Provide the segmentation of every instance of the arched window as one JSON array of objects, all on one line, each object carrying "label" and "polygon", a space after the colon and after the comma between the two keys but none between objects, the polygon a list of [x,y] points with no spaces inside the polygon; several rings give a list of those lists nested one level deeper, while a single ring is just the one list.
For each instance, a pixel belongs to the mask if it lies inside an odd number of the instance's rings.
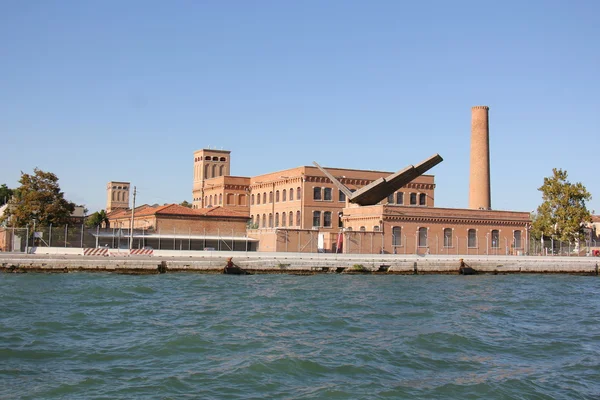
[{"label": "arched window", "polygon": [[445,228],[443,232],[443,246],[446,247],[452,247],[452,236],[453,232],[451,228]]},{"label": "arched window", "polygon": [[297,196],[297,200],[300,200],[301,198],[301,188],[299,187],[298,186],[296,190]]},{"label": "arched window", "polygon": [[287,193],[285,189],[283,189],[282,194],[282,200],[284,203],[287,199],[286,197]]},{"label": "arched window", "polygon": [[380,231],[380,227],[379,225],[375,225],[373,228],[374,233],[375,232],[379,232]]},{"label": "arched window", "polygon": [[500,243],[499,232],[498,230],[492,230],[491,235],[491,247],[494,248],[498,248],[500,247]]},{"label": "arched window", "polygon": [[361,226],[359,229],[359,231],[363,232],[367,231],[366,230],[365,226]]},{"label": "arched window", "polygon": [[266,228],[266,214],[263,214],[262,219],[262,227],[265,228]]},{"label": "arched window", "polygon": [[219,176],[223,176],[224,174],[224,165],[220,165],[219,168]]},{"label": "arched window", "polygon": [[219,205],[222,205],[222,194],[219,194]]},{"label": "arched window", "polygon": [[323,200],[328,201],[332,201],[332,189],[330,188],[324,188],[323,195]]},{"label": "arched window", "polygon": [[217,177],[217,165],[215,164],[213,165],[212,166],[212,177]]},{"label": "arched window", "polygon": [[284,227],[286,226],[286,222],[287,218],[286,218],[287,216],[285,212],[283,212],[281,216],[281,226]]},{"label": "arched window", "polygon": [[514,248],[518,249],[522,248],[521,237],[521,231],[519,230],[515,230],[514,233]]},{"label": "arched window", "polygon": [[325,211],[323,214],[323,226],[327,228],[330,228],[332,225],[332,213],[329,211]]},{"label": "arched window", "polygon": [[290,227],[293,226],[293,213],[291,210],[289,213],[289,222],[288,224]]},{"label": "arched window", "polygon": [[302,212],[298,211],[296,213],[296,226],[302,226],[301,221],[301,213]]},{"label": "arched window", "polygon": [[261,194],[259,193],[258,192],[256,200],[256,204],[259,205],[261,204]]},{"label": "arched window", "polygon": [[230,193],[229,193],[225,196],[227,196],[227,202],[225,202],[229,205],[235,205],[235,201],[234,194]]},{"label": "arched window", "polygon": [[313,190],[313,200],[322,200],[321,193],[322,195],[322,188],[320,187],[314,187]]},{"label": "arched window", "polygon": [[425,227],[420,227],[418,231],[418,246],[421,247],[426,247],[428,246],[427,241],[428,243],[428,229]]},{"label": "arched window", "polygon": [[214,156],[212,157],[212,161],[218,161],[218,157]]},{"label": "arched window", "polygon": [[402,205],[403,203],[403,192],[397,192],[396,195],[396,204],[398,205]]},{"label": "arched window", "polygon": [[240,194],[238,197],[238,205],[242,206],[246,206],[246,197],[248,197],[244,194]]},{"label": "arched window", "polygon": [[206,166],[205,164],[204,171],[204,178],[206,179],[210,178],[209,173],[209,167],[211,167],[207,164]]},{"label": "arched window", "polygon": [[220,160],[222,162],[226,162],[226,158],[225,157],[221,157]]},{"label": "arched window", "polygon": [[278,189],[275,194],[275,201],[278,202],[280,201],[280,193]]},{"label": "arched window", "polygon": [[205,196],[204,201],[204,207],[207,207],[209,203],[208,198],[208,196]]},{"label": "arched window", "polygon": [[279,227],[279,213],[275,213],[275,227]]},{"label": "arched window", "polygon": [[209,197],[209,206],[212,206],[213,202],[213,197],[211,194]]},{"label": "arched window", "polygon": [[476,248],[477,246],[477,233],[475,229],[469,229],[468,232],[468,247],[471,248]]},{"label": "arched window", "polygon": [[209,156],[205,156],[204,159],[207,160],[211,160],[211,157]]},{"label": "arched window", "polygon": [[312,226],[315,227],[320,227],[321,225],[321,212],[319,211],[313,211],[313,222]]},{"label": "arched window", "polygon": [[402,245],[401,232],[401,227],[396,226],[392,228],[392,245],[395,246],[400,246]]},{"label": "arched window", "polygon": [[426,194],[424,193],[420,193],[419,196],[419,205],[424,206],[426,205]]},{"label": "arched window", "polygon": [[266,204],[267,203],[266,198],[266,192],[263,192],[263,204]]},{"label": "arched window", "polygon": [[410,205],[416,205],[417,203],[417,194],[415,193],[410,193]]},{"label": "arched window", "polygon": [[293,188],[289,190],[290,194],[290,201],[293,201],[294,199],[294,190]]},{"label": "arched window", "polygon": [[269,228],[272,228],[273,226],[273,214],[271,213],[269,213]]},{"label": "arched window", "polygon": [[255,196],[253,193],[251,196],[251,205],[254,205],[255,203]]},{"label": "arched window", "polygon": [[112,195],[112,201],[116,201],[116,192],[113,192]]},{"label": "arched window", "polygon": [[271,190],[269,193],[269,203],[273,203],[273,193]]}]

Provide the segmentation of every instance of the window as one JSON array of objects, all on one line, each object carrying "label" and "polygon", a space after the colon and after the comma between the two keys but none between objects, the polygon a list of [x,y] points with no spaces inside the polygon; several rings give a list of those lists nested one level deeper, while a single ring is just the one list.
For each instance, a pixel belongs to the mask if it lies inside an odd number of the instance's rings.
[{"label": "window", "polygon": [[275,227],[279,227],[279,213],[275,213]]},{"label": "window", "polygon": [[469,229],[468,232],[468,248],[476,248],[477,246],[477,234],[475,229]]},{"label": "window", "polygon": [[289,190],[290,197],[289,195],[290,201],[292,201],[294,200],[294,192],[293,188]]},{"label": "window", "polygon": [[219,160],[222,162],[225,162],[226,160],[226,158],[225,157],[221,157]]},{"label": "window", "polygon": [[212,206],[213,202],[213,197],[211,194],[209,197],[209,206]]},{"label": "window", "polygon": [[416,205],[417,203],[417,197],[416,193],[410,193],[410,205]]},{"label": "window", "polygon": [[266,198],[266,192],[263,192],[263,204],[266,204],[267,203]]},{"label": "window", "polygon": [[277,190],[275,196],[275,201],[278,202],[280,201],[280,194],[279,190]]},{"label": "window", "polygon": [[226,194],[226,204],[231,205],[235,205],[235,201],[234,194],[230,193]]},{"label": "window", "polygon": [[293,226],[293,213],[291,210],[289,213],[289,224],[288,224],[290,227]]},{"label": "window", "polygon": [[209,178],[209,165],[205,165],[204,172],[204,177],[205,179]]},{"label": "window", "polygon": [[517,249],[522,247],[521,238],[521,231],[519,230],[515,230],[514,233],[514,247],[517,248]]},{"label": "window", "polygon": [[287,193],[285,189],[282,192],[282,200],[284,203],[287,199],[286,197]]},{"label": "window", "polygon": [[343,228],[343,219],[342,221],[343,214],[342,212],[338,212],[338,228]]},{"label": "window", "polygon": [[272,228],[273,226],[273,214],[271,213],[269,213],[269,228]]},{"label": "window", "polygon": [[266,228],[266,214],[263,214],[262,219],[262,227],[265,228]]},{"label": "window", "polygon": [[223,176],[224,174],[224,165],[220,165],[219,170],[219,176]]},{"label": "window", "polygon": [[330,188],[324,188],[324,200],[327,201],[332,201],[332,189]]},{"label": "window", "polygon": [[296,226],[301,226],[301,213],[302,212],[298,211],[296,213]]},{"label": "window", "polygon": [[315,227],[320,227],[321,225],[321,212],[319,211],[313,211],[313,222],[312,226]]},{"label": "window", "polygon": [[255,203],[255,196],[253,193],[251,196],[251,205],[254,205]]},{"label": "window", "polygon": [[394,204],[394,194],[392,194],[388,196],[387,200],[388,204]]},{"label": "window", "polygon": [[379,232],[380,231],[380,227],[381,226],[377,225],[373,227],[373,231],[375,232]]},{"label": "window", "polygon": [[269,193],[269,203],[273,203],[273,193],[271,190]]},{"label": "window", "polygon": [[299,186],[296,191],[297,193],[297,200],[300,200],[301,198],[301,189]]},{"label": "window", "polygon": [[446,247],[452,247],[452,233],[453,233],[451,228],[445,228],[443,232],[444,238],[443,246]]},{"label": "window", "polygon": [[346,195],[341,190],[337,191],[339,192],[339,201],[341,202],[345,202],[346,200]]},{"label": "window", "polygon": [[215,163],[212,167],[212,177],[217,177],[217,166]]},{"label": "window", "polygon": [[396,226],[392,228],[392,245],[395,246],[400,246],[402,245],[401,234],[401,227]]},{"label": "window", "polygon": [[428,238],[428,230],[426,227],[422,227],[418,229],[418,246],[421,247],[426,247],[429,245],[427,244]]},{"label": "window", "polygon": [[205,160],[211,160],[211,157],[209,156],[205,156]]},{"label": "window", "polygon": [[219,205],[222,205],[222,194],[219,194]]},{"label": "window", "polygon": [[366,231],[366,228],[363,226],[362,225],[359,229],[359,231],[364,232]]},{"label": "window", "polygon": [[281,223],[282,227],[285,227],[286,225],[286,213],[284,213],[286,212],[282,213],[281,219]]},{"label": "window", "polygon": [[242,194],[241,193],[238,197],[238,205],[243,206],[247,205],[246,204],[246,195]]},{"label": "window", "polygon": [[419,205],[424,206],[426,205],[426,195],[425,193],[421,193],[420,195],[419,193]]},{"label": "window", "polygon": [[492,240],[491,247],[494,248],[499,248],[500,246],[499,231],[497,230],[492,230],[491,235],[491,242]]},{"label": "window", "polygon": [[260,192],[257,196],[257,203],[255,204],[260,205],[261,203],[261,197]]},{"label": "window", "polygon": [[322,189],[319,187],[314,187],[313,190],[313,199],[316,200],[322,200],[322,195],[321,197]]},{"label": "window", "polygon": [[332,219],[331,221],[332,213],[329,211],[325,211],[323,214],[323,223],[324,227],[329,228],[331,228],[332,224]]},{"label": "window", "polygon": [[403,192],[397,192],[396,195],[396,204],[398,205],[402,205],[403,203]]}]

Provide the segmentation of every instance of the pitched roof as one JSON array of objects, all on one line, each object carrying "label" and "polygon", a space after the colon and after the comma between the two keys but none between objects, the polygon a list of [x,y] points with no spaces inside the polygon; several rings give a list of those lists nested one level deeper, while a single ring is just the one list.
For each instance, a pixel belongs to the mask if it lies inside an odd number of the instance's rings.
[{"label": "pitched roof", "polygon": [[[168,216],[186,216],[223,217],[244,218],[248,218],[247,214],[242,212],[236,211],[221,207],[217,207],[200,209],[194,209],[175,204],[168,204],[160,206],[153,206],[145,205],[135,208],[135,217],[140,217],[156,215]],[[120,209],[112,212],[107,216],[111,219],[123,218],[131,216],[131,209]]]}]

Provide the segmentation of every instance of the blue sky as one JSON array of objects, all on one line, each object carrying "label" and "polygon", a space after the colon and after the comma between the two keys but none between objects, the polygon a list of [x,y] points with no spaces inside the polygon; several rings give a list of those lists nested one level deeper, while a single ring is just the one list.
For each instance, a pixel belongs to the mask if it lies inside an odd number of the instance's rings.
[{"label": "blue sky", "polygon": [[21,171],[31,173],[35,167],[56,173],[68,198],[94,211],[105,207],[105,184],[110,180],[129,181],[138,188],[138,204],[191,201],[193,151],[208,147],[232,150],[232,175],[251,176],[318,162],[323,166],[395,171],[439,152],[445,161],[430,171],[436,176],[436,206],[467,208],[471,105],[490,105],[492,205],[495,209],[531,211],[542,202],[538,188],[554,167],[566,169],[572,182],[582,182],[594,196],[588,207],[600,214],[600,187],[598,169],[600,126],[600,2],[596,1],[326,1],[38,1],[19,2],[0,0],[0,182],[16,188]]}]

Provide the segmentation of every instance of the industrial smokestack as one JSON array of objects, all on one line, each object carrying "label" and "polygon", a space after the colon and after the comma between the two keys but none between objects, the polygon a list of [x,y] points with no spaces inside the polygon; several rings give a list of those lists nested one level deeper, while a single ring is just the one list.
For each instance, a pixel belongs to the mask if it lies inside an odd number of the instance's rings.
[{"label": "industrial smokestack", "polygon": [[490,167],[489,154],[489,120],[488,118],[489,106],[473,106],[472,111],[471,135],[470,170],[469,209],[491,209]]}]

